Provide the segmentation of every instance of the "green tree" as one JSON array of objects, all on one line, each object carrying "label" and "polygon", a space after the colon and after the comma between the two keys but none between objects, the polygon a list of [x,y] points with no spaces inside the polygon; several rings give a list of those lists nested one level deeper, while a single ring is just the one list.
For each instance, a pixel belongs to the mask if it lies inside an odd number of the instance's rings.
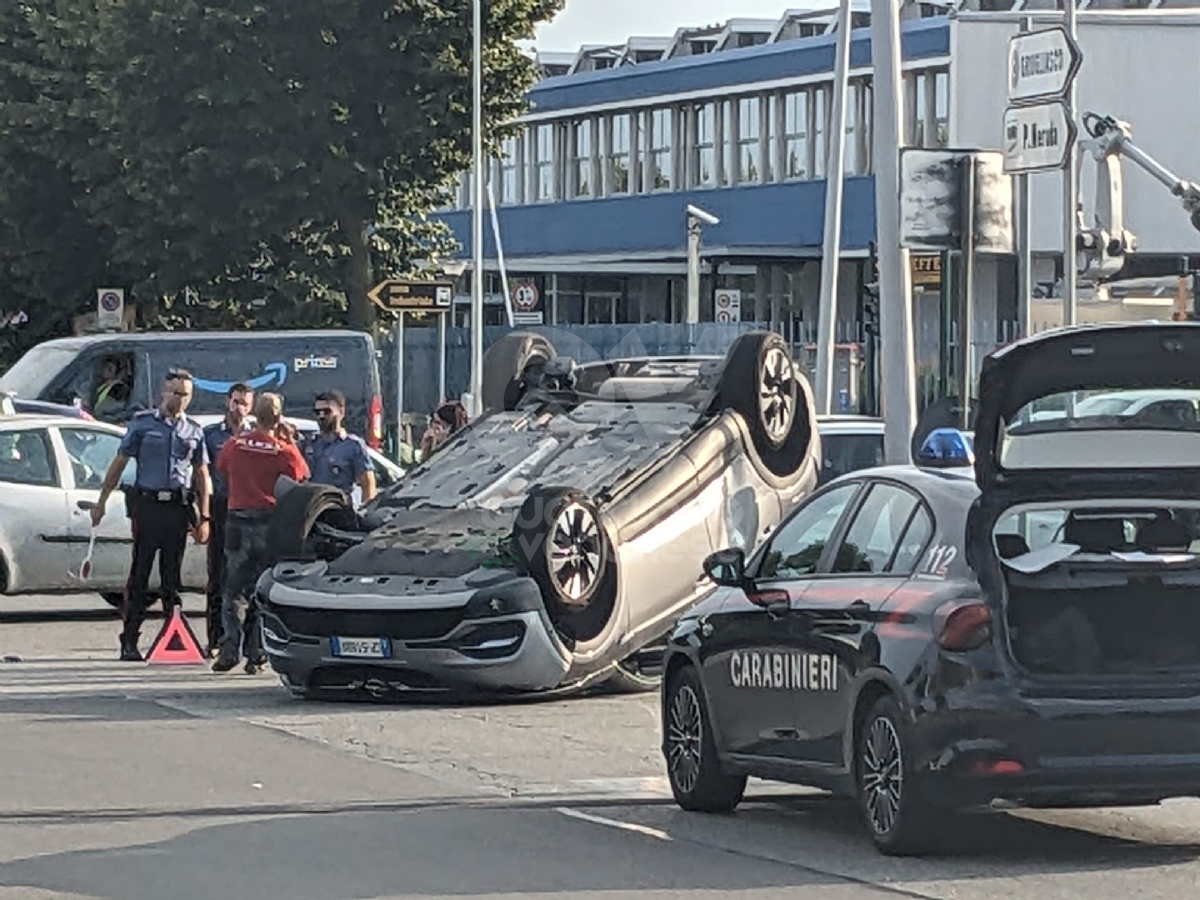
[{"label": "green tree", "polygon": [[[435,259],[449,248],[448,234],[427,215],[444,200],[454,175],[470,166],[472,6],[470,0],[227,0],[219,5],[199,0],[93,0],[89,38],[93,65],[87,98],[66,111],[75,128],[97,132],[69,169],[88,186],[82,201],[89,216],[110,226],[115,257],[136,269],[134,289],[139,295],[176,299],[188,285],[223,305],[224,313],[273,318],[310,301],[362,328],[373,320],[366,293],[373,278],[410,274],[416,260]],[[525,93],[535,78],[533,62],[514,44],[557,10],[562,0],[491,0],[484,5],[485,133],[489,150],[523,107]],[[37,25],[43,35],[71,25],[42,14]],[[299,320],[321,319],[323,311],[300,309]],[[60,70],[80,63],[60,54]]]}]

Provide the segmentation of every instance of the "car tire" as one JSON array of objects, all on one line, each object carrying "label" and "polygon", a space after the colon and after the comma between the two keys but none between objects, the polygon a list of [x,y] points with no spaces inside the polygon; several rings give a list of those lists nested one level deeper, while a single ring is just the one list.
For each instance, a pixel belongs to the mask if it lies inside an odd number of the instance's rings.
[{"label": "car tire", "polygon": [[783,338],[775,332],[761,331],[740,335],[730,348],[710,406],[710,413],[726,407],[740,414],[749,427],[755,453],[770,472],[777,476],[790,476],[802,466],[808,454],[812,436],[808,406],[810,399],[801,384],[800,373]]},{"label": "car tire", "polygon": [[[522,565],[538,584],[550,619],[561,636],[569,643],[589,640],[602,632],[609,622],[615,599],[615,567],[611,545],[595,506],[583,492],[571,489],[538,487],[530,491],[519,512],[513,530],[514,549]],[[563,558],[563,552],[573,552],[573,557]]]},{"label": "car tire", "polygon": [[316,558],[316,553],[309,539],[316,523],[321,517],[333,513],[353,519],[354,513],[349,501],[343,492],[335,486],[311,483],[299,483],[279,497],[268,525],[267,546],[268,556],[272,563],[287,560],[301,561]]},{"label": "car tire", "polygon": [[947,813],[927,803],[914,781],[914,771],[905,722],[897,702],[892,696],[883,696],[874,703],[864,719],[856,740],[855,753],[856,798],[863,821],[877,850],[888,856],[921,856],[935,849],[944,832]]},{"label": "car tire", "polygon": [[669,783],[676,802],[683,810],[710,813],[729,813],[735,809],[744,795],[748,777],[744,775],[731,775],[722,770],[718,757],[703,690],[696,669],[688,665],[674,672],[667,686],[663,711],[663,743]]},{"label": "car tire", "polygon": [[666,648],[665,640],[659,639],[643,647],[613,665],[614,672],[604,683],[603,687],[607,692],[619,694],[634,694],[656,692],[662,688],[662,661]]},{"label": "car tire", "polygon": [[120,610],[124,601],[124,594],[115,592],[106,592],[101,594],[102,599],[110,606],[115,609]]},{"label": "car tire", "polygon": [[524,392],[523,377],[531,366],[544,365],[554,359],[557,354],[551,342],[543,335],[531,332],[510,332],[489,346],[483,357],[482,398],[482,408],[486,411],[510,411],[516,408]]}]

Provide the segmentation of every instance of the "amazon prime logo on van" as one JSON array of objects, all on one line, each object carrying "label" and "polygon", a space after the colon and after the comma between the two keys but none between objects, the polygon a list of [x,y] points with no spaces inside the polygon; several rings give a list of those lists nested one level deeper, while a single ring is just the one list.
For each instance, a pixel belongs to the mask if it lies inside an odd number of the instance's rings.
[{"label": "amazon prime logo on van", "polygon": [[312,355],[305,357],[294,357],[293,368],[294,372],[299,372],[311,369],[328,370],[336,370],[338,367],[338,358],[335,356],[321,356]]},{"label": "amazon prime logo on van", "polygon": [[264,374],[251,378],[237,380],[223,381],[209,380],[197,377],[193,381],[196,388],[204,391],[225,394],[236,384],[243,383],[256,391],[265,389],[274,385],[281,386],[286,382],[288,371],[287,364],[280,362],[274,362],[264,365]]}]

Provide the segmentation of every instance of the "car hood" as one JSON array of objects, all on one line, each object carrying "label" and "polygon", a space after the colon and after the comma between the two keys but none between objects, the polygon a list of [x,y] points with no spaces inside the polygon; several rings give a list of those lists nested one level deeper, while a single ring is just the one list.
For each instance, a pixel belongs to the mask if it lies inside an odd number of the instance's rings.
[{"label": "car hood", "polygon": [[[1006,346],[985,358],[981,367],[974,445],[976,479],[984,498],[999,494],[1162,491],[1164,496],[1197,491],[1200,468],[1200,323],[1140,323],[1084,326],[1041,333]],[[1196,391],[1196,401],[1172,400],[1173,406],[1142,416],[1074,416],[1073,403],[1091,393],[1147,389]]]}]

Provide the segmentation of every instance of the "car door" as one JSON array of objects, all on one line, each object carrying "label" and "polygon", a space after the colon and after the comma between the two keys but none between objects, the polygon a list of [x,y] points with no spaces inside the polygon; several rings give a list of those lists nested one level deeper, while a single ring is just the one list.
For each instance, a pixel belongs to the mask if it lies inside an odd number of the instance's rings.
[{"label": "car door", "polygon": [[807,499],[777,530],[766,546],[751,560],[747,590],[731,598],[719,614],[708,621],[713,630],[706,640],[705,676],[714,711],[714,718],[726,752],[749,756],[784,758],[797,756],[792,746],[800,738],[794,706],[795,636],[792,630],[791,604],[806,593],[827,544],[861,487],[856,481],[824,490]]},{"label": "car door", "polygon": [[905,583],[932,533],[932,519],[922,498],[913,490],[894,482],[873,480],[859,498],[855,510],[848,516],[804,595],[793,602],[794,637],[803,657],[803,701],[797,706],[801,719],[798,726],[804,737],[795,747],[803,764],[838,769],[844,766],[842,742],[859,672],[874,663],[874,652],[863,650],[891,595]]},{"label": "car door", "polygon": [[[110,430],[81,425],[60,427],[52,430],[61,446],[70,523],[67,539],[71,546],[69,553],[75,569],[84,558],[92,530],[89,508],[98,501],[105,476],[120,447],[121,435]],[[100,587],[118,588],[126,582],[131,562],[132,534],[122,494],[117,492],[108,500],[104,517],[95,530],[96,538],[89,584]],[[130,460],[121,481],[131,481],[135,472],[136,463]]]},{"label": "car door", "polygon": [[61,542],[69,529],[69,517],[66,499],[48,430],[43,427],[18,427],[0,430],[0,549],[5,565],[9,592],[23,591],[60,590],[72,586]]}]

